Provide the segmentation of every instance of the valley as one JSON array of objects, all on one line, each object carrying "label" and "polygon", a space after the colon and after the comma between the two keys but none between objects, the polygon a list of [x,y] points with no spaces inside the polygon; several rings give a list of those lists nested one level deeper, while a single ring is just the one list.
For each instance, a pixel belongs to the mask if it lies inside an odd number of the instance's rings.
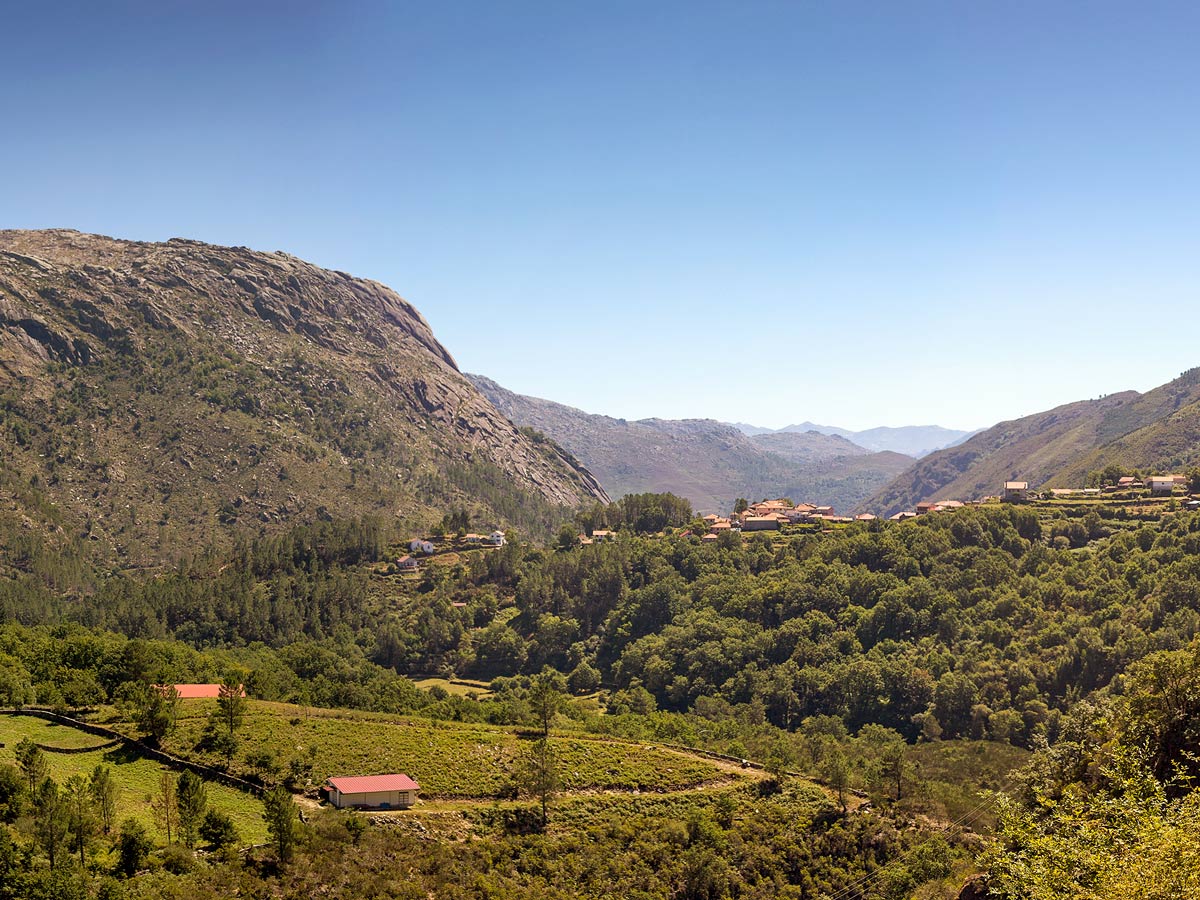
[{"label": "valley", "polygon": [[[1156,840],[1189,841],[1197,668],[1200,526],[1191,413],[1195,372],[1154,391],[1091,400],[968,435],[927,430],[872,439],[962,442],[914,457],[813,430],[750,434],[712,420],[626,422],[511,393],[482,376],[464,376],[417,312],[387,288],[278,254],[176,241],[151,245],[58,231],[0,233],[0,705],[0,889],[20,898],[276,895],[504,897],[607,896],[938,898],[989,896],[1071,895],[1086,881],[1106,900],[1129,888],[1122,866],[1167,878]],[[418,786],[403,800],[342,804],[331,785],[379,776]],[[1099,826],[1113,803],[1130,814],[1120,844]]]}]

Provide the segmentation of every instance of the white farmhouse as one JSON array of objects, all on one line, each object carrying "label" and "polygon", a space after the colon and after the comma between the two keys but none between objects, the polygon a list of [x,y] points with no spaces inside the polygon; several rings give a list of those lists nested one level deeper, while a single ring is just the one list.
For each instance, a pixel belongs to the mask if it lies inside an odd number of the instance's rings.
[{"label": "white farmhouse", "polygon": [[419,789],[418,783],[406,775],[397,773],[371,776],[341,777],[332,777],[327,780],[326,787],[330,803],[337,808],[396,809],[409,808],[415,803]]}]

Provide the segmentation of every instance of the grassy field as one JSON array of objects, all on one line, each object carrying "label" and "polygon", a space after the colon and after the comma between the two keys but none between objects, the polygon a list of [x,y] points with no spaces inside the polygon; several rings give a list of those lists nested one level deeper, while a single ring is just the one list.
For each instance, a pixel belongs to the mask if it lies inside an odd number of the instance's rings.
[{"label": "grassy field", "polygon": [[[142,821],[161,842],[166,836],[160,832],[149,807],[148,797],[157,794],[161,775],[166,769],[158,763],[141,757],[119,745],[106,750],[100,749],[84,753],[64,754],[49,752],[44,753],[49,773],[60,785],[74,774],[90,775],[97,765],[111,766],[118,787],[117,821],[131,816]],[[24,738],[29,738],[41,745],[52,747],[88,747],[103,743],[102,739],[82,731],[31,716],[3,715],[0,720],[0,764],[16,764],[14,746]],[[233,788],[210,782],[207,786],[208,805],[232,816],[244,843],[258,843],[266,840],[261,803],[257,798]]]},{"label": "grassy field", "polygon": [[[247,756],[267,751],[283,766],[293,757],[313,764],[312,782],[320,785],[328,776],[404,772],[421,783],[423,798],[493,798],[510,786],[514,768],[529,740],[509,729],[324,710],[304,711],[295,706],[253,701],[238,734],[240,746],[232,769],[246,771]],[[561,761],[561,782],[565,791],[630,790],[658,792],[694,787],[726,776],[723,771],[705,760],[639,743],[608,741],[564,734],[551,739]],[[185,706],[176,731],[167,741],[169,751],[204,760],[195,748],[216,701],[189,701]]]},{"label": "grassy field", "polygon": [[413,681],[417,687],[426,690],[436,686],[440,687],[453,696],[466,696],[473,693],[480,697],[491,695],[490,687],[487,682],[479,681],[471,681],[459,679],[451,680],[443,678],[430,677]]}]

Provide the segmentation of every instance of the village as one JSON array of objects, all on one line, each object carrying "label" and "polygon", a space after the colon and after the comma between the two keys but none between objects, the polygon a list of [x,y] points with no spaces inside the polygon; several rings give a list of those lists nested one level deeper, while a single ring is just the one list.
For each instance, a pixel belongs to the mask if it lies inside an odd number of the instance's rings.
[{"label": "village", "polygon": [[[1102,486],[1081,488],[1049,488],[1039,492],[1031,490],[1028,481],[1005,481],[997,494],[968,500],[950,499],[921,501],[913,509],[899,511],[887,517],[889,521],[903,521],[926,515],[988,504],[1073,499],[1091,499],[1097,501],[1126,502],[1157,498],[1164,500],[1178,495],[1187,509],[1200,509],[1200,479],[1180,474],[1146,475],[1123,475]],[[702,517],[707,529],[699,538],[703,543],[715,543],[723,533],[780,530],[787,526],[806,524],[830,525],[878,521],[879,517],[869,511],[850,516],[838,515],[832,507],[803,502],[795,504],[784,497],[745,504],[741,500],[728,516],[709,514]],[[590,543],[585,536],[581,535],[581,542]]]}]

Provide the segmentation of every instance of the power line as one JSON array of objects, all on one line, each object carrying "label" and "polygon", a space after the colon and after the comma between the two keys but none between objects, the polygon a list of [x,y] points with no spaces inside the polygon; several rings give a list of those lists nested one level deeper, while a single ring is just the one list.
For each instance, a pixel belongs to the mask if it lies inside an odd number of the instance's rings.
[{"label": "power line", "polygon": [[[931,835],[925,839],[871,872],[846,884],[840,889],[829,896],[828,900],[847,900],[856,893],[860,893],[894,866],[902,862],[930,841],[936,835]],[[961,816],[944,827],[940,832],[943,833],[962,826],[969,820],[982,813],[991,802],[990,798],[985,798]]]}]

